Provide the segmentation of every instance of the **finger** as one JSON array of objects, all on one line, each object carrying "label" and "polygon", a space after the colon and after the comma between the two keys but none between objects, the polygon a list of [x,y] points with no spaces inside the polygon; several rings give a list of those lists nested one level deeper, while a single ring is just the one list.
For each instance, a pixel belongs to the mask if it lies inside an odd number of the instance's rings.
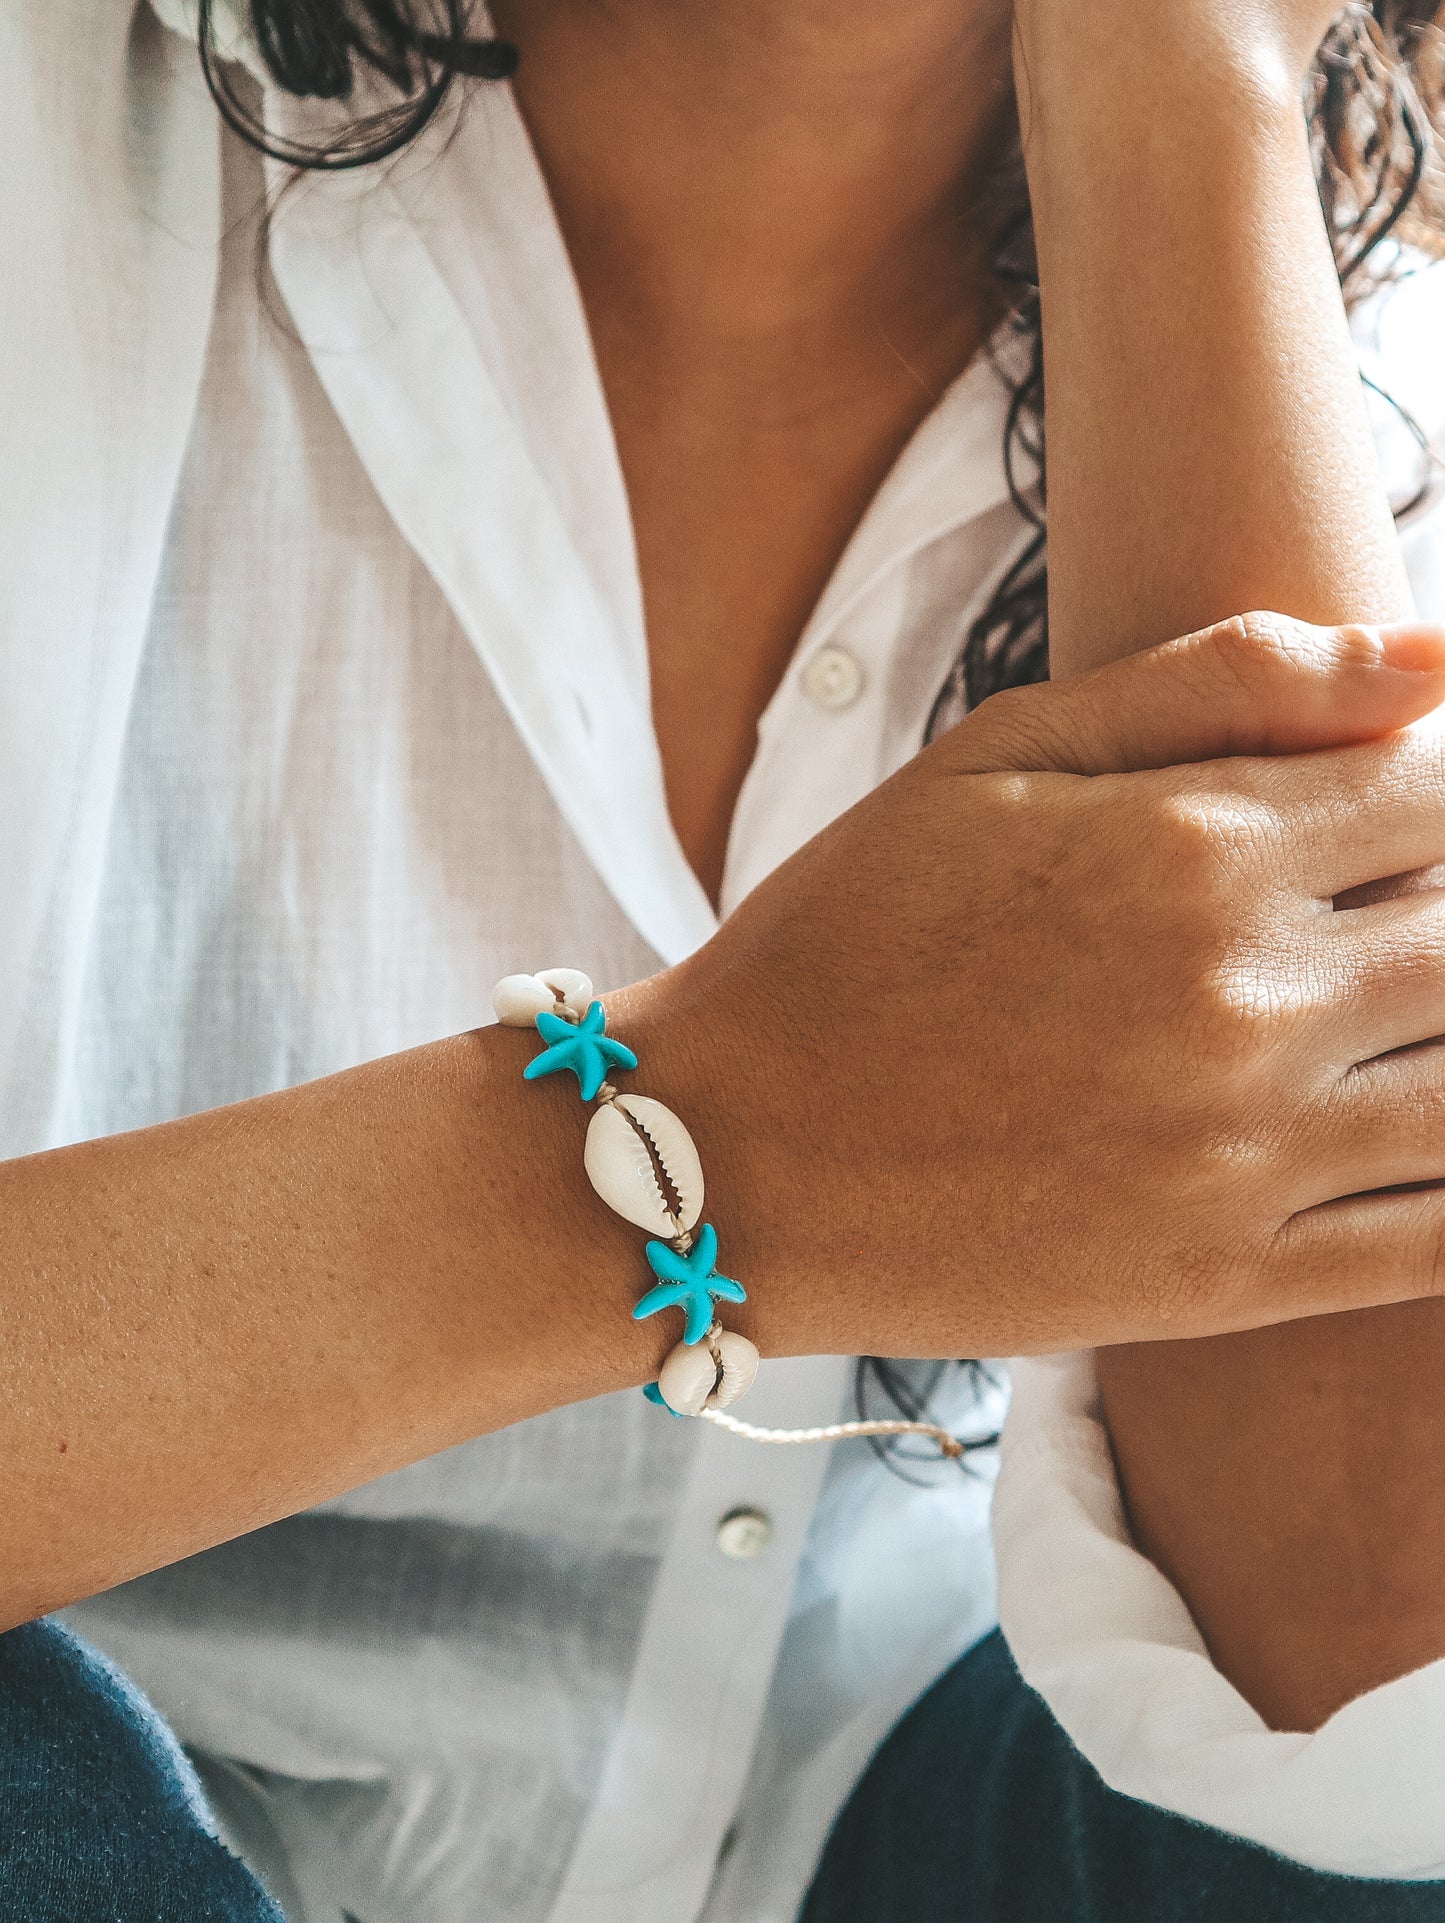
[{"label": "finger", "polygon": [[1411,1184],[1445,1181],[1445,1041],[1437,1036],[1408,1050],[1349,1069],[1336,1085],[1327,1101],[1324,1128],[1312,1135],[1309,1162],[1300,1198],[1303,1205],[1315,1206],[1347,1196]]},{"label": "finger", "polygon": [[1445,1292],[1445,1186],[1403,1192],[1357,1196],[1302,1211],[1277,1230],[1266,1279],[1260,1290],[1260,1311],[1238,1326],[1259,1326],[1266,1322],[1438,1296]]},{"label": "finger", "polygon": [[[1405,877],[1445,859],[1445,736],[1433,721],[1385,740],[1319,754],[1231,766],[1231,783],[1267,801],[1280,825],[1283,847],[1296,860],[1295,875],[1319,900],[1331,900],[1365,887],[1362,901],[1415,886]],[[1393,876],[1395,886],[1374,886]]]},{"label": "finger", "polygon": [[1318,969],[1339,1012],[1341,1044],[1351,1066],[1445,1034],[1445,892],[1436,891],[1321,917],[1317,928],[1322,947],[1316,951]]},{"label": "finger", "polygon": [[1445,701],[1445,629],[1423,623],[1384,628],[1317,628],[1272,614],[1241,617],[1129,658],[1072,681],[1008,691],[991,698],[937,746],[965,773],[1050,770],[1083,774],[1118,773],[1238,755],[1283,755],[1366,740],[1399,730]]}]

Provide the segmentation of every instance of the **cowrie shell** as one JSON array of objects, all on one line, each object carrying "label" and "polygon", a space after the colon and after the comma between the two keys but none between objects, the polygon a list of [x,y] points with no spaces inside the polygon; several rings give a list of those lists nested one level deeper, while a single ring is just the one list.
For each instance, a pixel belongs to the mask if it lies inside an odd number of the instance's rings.
[{"label": "cowrie shell", "polygon": [[493,1006],[499,1021],[506,1026],[533,1027],[537,1013],[556,1009],[556,997],[552,990],[533,974],[513,974],[499,980],[493,992]]},{"label": "cowrie shell", "polygon": [[658,1389],[667,1405],[679,1415],[696,1416],[705,1408],[725,1408],[739,1400],[751,1387],[758,1370],[760,1358],[757,1349],[746,1337],[730,1332],[722,1332],[694,1346],[679,1344],[670,1352],[659,1370]]},{"label": "cowrie shell", "polygon": [[715,1338],[713,1346],[719,1367],[717,1386],[704,1406],[726,1408],[747,1393],[756,1378],[760,1362],[759,1352],[750,1340],[736,1333],[725,1331]]},{"label": "cowrie shell", "polygon": [[[700,1159],[688,1130],[670,1110],[653,1098],[630,1094],[620,1094],[598,1107],[589,1124],[584,1151],[584,1168],[596,1192],[612,1209],[635,1226],[670,1240],[694,1226],[703,1210],[704,1182]],[[678,1213],[673,1214],[658,1178],[659,1163],[679,1201]]]},{"label": "cowrie shell", "polygon": [[658,1389],[669,1408],[679,1415],[695,1416],[706,1406],[718,1383],[719,1367],[707,1343],[701,1342],[693,1347],[681,1343],[669,1353],[658,1372]]},{"label": "cowrie shell", "polygon": [[593,982],[584,972],[571,968],[552,968],[538,971],[536,979],[562,999],[569,1011],[579,1018],[586,1014],[594,998]]}]

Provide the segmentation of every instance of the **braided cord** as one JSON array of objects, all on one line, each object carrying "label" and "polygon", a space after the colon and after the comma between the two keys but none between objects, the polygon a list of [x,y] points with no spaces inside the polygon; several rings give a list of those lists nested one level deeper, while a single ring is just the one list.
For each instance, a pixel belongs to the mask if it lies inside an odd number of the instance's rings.
[{"label": "braided cord", "polygon": [[697,1412],[696,1419],[706,1421],[749,1441],[781,1445],[816,1443],[867,1437],[924,1436],[936,1442],[944,1459],[959,1459],[964,1453],[964,1445],[946,1429],[928,1422],[905,1420],[861,1420],[811,1428],[789,1429],[766,1428],[739,1420],[723,1410],[706,1407]]}]

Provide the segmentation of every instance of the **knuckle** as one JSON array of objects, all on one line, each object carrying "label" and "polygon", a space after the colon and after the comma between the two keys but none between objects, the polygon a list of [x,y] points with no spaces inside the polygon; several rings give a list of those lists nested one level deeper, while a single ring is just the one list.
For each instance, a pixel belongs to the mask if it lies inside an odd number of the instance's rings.
[{"label": "knuckle", "polygon": [[1168,792],[1159,797],[1153,821],[1149,885],[1160,908],[1160,923],[1172,930],[1167,952],[1176,1004],[1192,1058],[1211,1073],[1229,1072],[1253,1064],[1271,1047],[1284,1022],[1310,1003],[1315,989],[1269,912],[1271,847],[1278,829],[1271,809],[1258,798],[1234,792],[1202,792],[1196,789]]},{"label": "knuckle", "polygon": [[1382,644],[1378,631],[1358,623],[1342,624],[1328,631],[1328,648],[1335,664],[1338,668],[1371,670],[1380,667],[1382,659]]},{"label": "knuckle", "polygon": [[1379,629],[1360,623],[1345,623],[1330,627],[1316,626],[1270,610],[1256,610],[1230,619],[1209,632],[1222,666],[1246,689],[1252,689],[1287,665],[1293,672],[1303,668],[1328,677],[1343,673],[1372,672],[1382,666],[1383,646]]},{"label": "knuckle", "polygon": [[[1234,1089],[1240,1101],[1255,1094],[1261,1085],[1258,1078],[1284,1038],[1316,1003],[1314,988],[1264,943],[1241,938],[1216,942],[1213,950],[1202,953],[1198,968],[1186,980],[1180,992],[1193,1054],[1220,1090]],[[1270,1086],[1276,1077],[1266,1073],[1263,1085]]]},{"label": "knuckle", "polygon": [[935,747],[935,753],[961,752],[966,746],[976,754],[1011,760],[1019,747],[1027,742],[1030,734],[1026,706],[1015,698],[1028,690],[1009,688],[995,692],[968,713],[957,727],[949,731]]},{"label": "knuckle", "polygon": [[1299,641],[1298,626],[1286,617],[1269,611],[1257,610],[1233,617],[1209,631],[1213,649],[1221,670],[1247,695],[1256,691],[1261,683],[1276,676],[1279,669],[1297,654]]},{"label": "knuckle", "polygon": [[965,725],[976,732],[983,729],[1022,739],[1032,734],[1033,709],[1037,706],[1032,686],[1016,686],[1002,689],[990,695],[967,719]]},{"label": "knuckle", "polygon": [[1276,812],[1262,796],[1234,788],[1202,790],[1192,787],[1165,791],[1158,801],[1154,825],[1161,857],[1191,885],[1207,884],[1212,880],[1233,896],[1266,865],[1282,831]]},{"label": "knuckle", "polygon": [[1008,764],[1045,770],[1070,766],[1078,751],[1047,684],[1008,687],[992,694],[961,724],[976,752],[981,743],[990,755]]}]

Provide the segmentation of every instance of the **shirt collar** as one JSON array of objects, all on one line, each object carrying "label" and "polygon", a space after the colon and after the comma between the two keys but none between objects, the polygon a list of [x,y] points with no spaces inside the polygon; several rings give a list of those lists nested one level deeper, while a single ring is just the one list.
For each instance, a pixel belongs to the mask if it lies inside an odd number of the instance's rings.
[{"label": "shirt collar", "polygon": [[800,648],[806,650],[845,621],[854,607],[879,585],[883,577],[957,528],[991,511],[1010,496],[1003,452],[1009,390],[992,354],[985,350],[950,385],[910,439],[856,529],[807,626]]},{"label": "shirt collar", "polygon": [[[471,92],[388,171],[308,176],[288,192],[271,229],[272,270],[329,397],[385,505],[446,595],[578,841],[634,924],[665,962],[682,958],[711,934],[717,921],[672,828],[652,720],[641,594],[627,497],[579,293],[535,154],[509,87],[494,85]],[[799,643],[806,650],[913,555],[1007,498],[1002,452],[1007,389],[985,356],[953,383],[909,443],[854,534]],[[291,134],[300,108],[273,90],[267,96],[268,123]]]}]

